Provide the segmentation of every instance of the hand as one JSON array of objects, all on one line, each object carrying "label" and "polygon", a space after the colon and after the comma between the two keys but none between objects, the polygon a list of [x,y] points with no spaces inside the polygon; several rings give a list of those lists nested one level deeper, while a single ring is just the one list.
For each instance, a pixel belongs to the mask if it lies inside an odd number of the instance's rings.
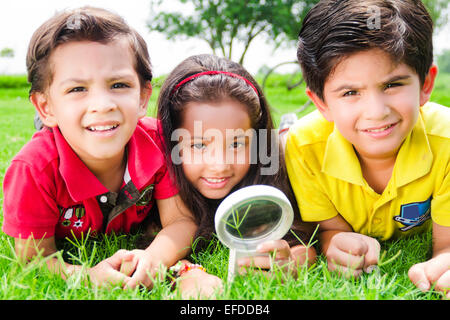
[{"label": "hand", "polygon": [[284,240],[275,240],[271,241],[268,241],[261,244],[257,247],[257,252],[262,254],[269,253],[269,255],[265,255],[255,256],[240,258],[238,261],[241,271],[244,271],[244,267],[250,267],[264,269],[268,269],[272,270],[273,263],[277,265],[286,273],[290,273],[296,275],[297,267],[295,262],[297,261],[296,257],[294,256],[290,247],[288,243]]},{"label": "hand", "polygon": [[155,263],[149,253],[145,250],[135,249],[130,252],[133,256],[132,260],[128,259],[129,260],[123,262],[120,267],[121,272],[131,277],[128,280],[124,288],[134,288],[138,285],[142,285],[150,289],[151,289],[153,285],[153,281],[155,278],[158,266]]},{"label": "hand", "polygon": [[115,254],[108,258],[102,261],[93,267],[88,270],[88,274],[92,283],[99,286],[123,284],[132,279],[119,271],[123,261],[124,263],[133,259],[133,255],[129,251],[125,250],[118,250]]},{"label": "hand", "polygon": [[182,274],[178,281],[180,282],[179,286],[181,293],[183,299],[190,299],[188,298],[201,299],[214,298],[214,294],[222,292],[223,288],[223,283],[221,279],[202,270],[198,269],[192,269]]},{"label": "hand", "polygon": [[425,262],[413,265],[409,270],[408,275],[410,279],[420,290],[425,291],[429,290],[432,284],[435,284],[435,289],[444,293],[447,299],[450,299],[450,253],[442,253],[429,260]]},{"label": "hand", "polygon": [[339,232],[332,237],[326,253],[328,264],[328,268],[332,271],[337,271],[347,276],[352,276],[357,277],[362,274],[363,271],[368,273],[372,272],[379,260],[380,248],[380,244],[376,239],[360,234],[352,232]]}]

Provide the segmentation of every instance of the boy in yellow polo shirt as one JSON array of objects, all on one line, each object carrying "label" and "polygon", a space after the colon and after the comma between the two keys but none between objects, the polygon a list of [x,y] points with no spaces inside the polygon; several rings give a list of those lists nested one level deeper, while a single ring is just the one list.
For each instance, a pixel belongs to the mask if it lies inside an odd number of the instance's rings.
[{"label": "boy in yellow polo shirt", "polygon": [[286,147],[286,160],[289,177],[298,201],[303,220],[319,222],[321,247],[328,260],[329,269],[356,276],[371,271],[378,261],[380,248],[379,241],[433,229],[433,258],[410,268],[409,277],[416,286],[425,291],[434,284],[436,289],[448,293],[450,285],[450,109],[428,101],[433,89],[437,68],[433,63],[432,35],[433,23],[423,4],[416,0],[393,1],[383,0],[322,0],[306,16],[299,36],[298,57],[307,86],[306,92],[318,109],[297,122],[289,131]]}]

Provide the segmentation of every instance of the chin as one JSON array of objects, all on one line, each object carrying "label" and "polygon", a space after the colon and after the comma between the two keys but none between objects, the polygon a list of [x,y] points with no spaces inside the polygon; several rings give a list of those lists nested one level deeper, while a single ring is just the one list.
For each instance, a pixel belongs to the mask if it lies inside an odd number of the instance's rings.
[{"label": "chin", "polygon": [[202,192],[201,193],[204,197],[209,199],[216,200],[221,199],[225,197],[230,193],[226,191],[208,191],[210,190]]}]

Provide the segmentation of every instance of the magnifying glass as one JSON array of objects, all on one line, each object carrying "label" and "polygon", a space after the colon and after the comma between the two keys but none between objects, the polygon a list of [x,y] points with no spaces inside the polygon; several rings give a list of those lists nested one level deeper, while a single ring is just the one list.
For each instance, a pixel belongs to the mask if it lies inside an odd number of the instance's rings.
[{"label": "magnifying glass", "polygon": [[266,255],[256,252],[257,245],[267,241],[281,239],[287,232],[290,228],[293,222],[293,209],[286,195],[280,190],[274,187],[266,185],[252,185],[238,190],[229,195],[224,199],[216,210],[215,219],[215,226],[217,235],[220,241],[230,249],[228,272],[228,282],[233,279],[238,269],[237,262],[239,258],[247,256]]}]

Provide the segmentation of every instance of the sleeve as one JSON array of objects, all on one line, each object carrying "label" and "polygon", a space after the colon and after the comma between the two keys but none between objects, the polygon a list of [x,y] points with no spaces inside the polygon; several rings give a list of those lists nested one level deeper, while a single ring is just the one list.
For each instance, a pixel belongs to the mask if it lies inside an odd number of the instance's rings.
[{"label": "sleeve", "polygon": [[11,165],[6,172],[3,184],[4,197],[3,212],[3,220],[2,231],[15,238],[28,238],[31,234],[35,239],[46,238],[54,236],[56,227],[59,217],[59,211],[54,196],[50,190],[49,184],[50,180],[44,175],[36,173],[30,165],[21,161],[13,161]]},{"label": "sleeve", "polygon": [[156,180],[154,191],[154,198],[157,199],[164,199],[169,198],[179,193],[175,183],[172,178],[166,165],[164,163],[164,165],[161,169]]},{"label": "sleeve", "polygon": [[450,227],[450,161],[447,165],[444,176],[438,190],[433,195],[431,203],[431,212],[432,220],[436,223],[443,226]]},{"label": "sleeve", "polygon": [[[303,221],[312,222],[327,220],[339,215],[337,211],[323,187],[323,180],[320,164],[312,154],[309,158],[298,145],[295,138],[295,133],[289,133],[286,144],[286,151],[285,158],[288,175],[291,184],[298,204],[301,216]],[[310,165],[308,164],[309,159]]]},{"label": "sleeve", "polygon": [[[169,166],[171,165],[164,160],[159,172],[158,176],[156,180],[154,195],[155,199],[164,199],[169,198],[175,195],[179,192],[174,179],[170,173]],[[164,147],[163,142],[162,127],[160,121],[156,121],[156,129],[153,135],[153,139],[158,147],[161,151],[163,157],[165,160],[164,153]]]}]

